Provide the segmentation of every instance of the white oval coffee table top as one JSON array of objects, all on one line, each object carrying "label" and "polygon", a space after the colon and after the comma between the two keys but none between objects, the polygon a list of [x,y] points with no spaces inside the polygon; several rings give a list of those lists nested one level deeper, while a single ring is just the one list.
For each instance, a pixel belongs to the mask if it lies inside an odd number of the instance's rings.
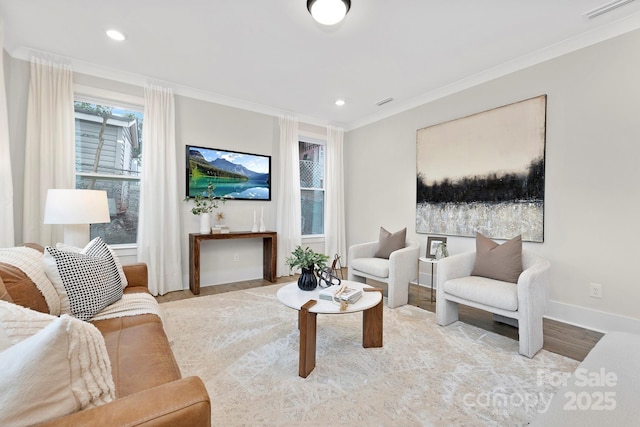
[{"label": "white oval coffee table top", "polygon": [[[298,310],[306,303],[310,300],[315,300],[318,302],[308,310],[310,312],[324,314],[337,314],[357,312],[366,310],[375,306],[382,300],[382,292],[364,292],[362,297],[353,304],[349,304],[344,311],[340,311],[340,305],[331,301],[319,299],[319,291],[324,288],[318,287],[311,291],[304,291],[299,288],[296,282],[283,285],[277,292],[277,298],[283,304],[291,308]],[[374,287],[362,283],[343,280],[342,283],[346,283],[348,287],[359,289],[370,288]]]}]

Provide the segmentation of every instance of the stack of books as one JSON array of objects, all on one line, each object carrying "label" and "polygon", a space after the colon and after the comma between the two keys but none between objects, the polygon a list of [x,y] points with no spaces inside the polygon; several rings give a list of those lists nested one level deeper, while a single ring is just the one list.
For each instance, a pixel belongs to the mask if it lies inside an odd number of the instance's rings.
[{"label": "stack of books", "polygon": [[[363,294],[363,290],[347,287],[340,295],[340,300],[347,302],[351,304],[356,302],[361,298]],[[334,301],[334,297],[335,293],[340,289],[340,285],[333,285],[329,287],[321,290],[320,289],[319,296],[320,299],[325,300]]]},{"label": "stack of books", "polygon": [[212,234],[226,234],[230,232],[229,227],[225,225],[214,225],[212,229]]}]

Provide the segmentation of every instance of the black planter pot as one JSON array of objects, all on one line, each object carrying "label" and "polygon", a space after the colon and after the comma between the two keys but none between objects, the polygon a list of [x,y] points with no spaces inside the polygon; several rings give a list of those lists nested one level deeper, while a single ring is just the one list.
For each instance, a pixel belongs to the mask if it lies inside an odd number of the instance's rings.
[{"label": "black planter pot", "polygon": [[317,286],[317,279],[314,272],[313,268],[302,268],[302,272],[298,279],[298,286],[301,290],[308,291],[314,290]]}]

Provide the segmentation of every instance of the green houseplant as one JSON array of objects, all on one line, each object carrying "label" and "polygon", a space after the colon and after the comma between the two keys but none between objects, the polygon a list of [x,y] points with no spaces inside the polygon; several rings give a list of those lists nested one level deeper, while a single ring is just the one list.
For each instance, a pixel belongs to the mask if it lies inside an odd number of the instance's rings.
[{"label": "green houseplant", "polygon": [[[214,194],[215,187],[210,181],[206,190],[199,194],[193,197],[194,205],[191,210],[192,214],[200,217],[200,233],[206,234],[211,232],[210,219],[210,214],[213,210],[218,208],[220,202],[225,203],[227,199],[223,198],[217,198]],[[186,197],[183,201],[189,201],[190,197]]]},{"label": "green houseplant", "polygon": [[317,279],[315,275],[315,270],[318,269],[320,270],[326,267],[326,263],[329,258],[327,255],[317,253],[307,247],[303,250],[301,246],[297,246],[289,258],[288,256],[285,261],[289,268],[293,269],[297,267],[301,269],[302,273],[298,279],[298,287],[303,290],[312,290],[316,288],[317,284]]},{"label": "green houseplant", "polygon": [[[194,215],[200,215],[204,213],[211,213],[215,209],[219,208],[219,202],[225,203],[226,199],[222,198],[221,199],[217,198],[214,194],[215,186],[211,183],[209,183],[205,191],[193,197],[194,205],[191,211]],[[188,201],[191,199],[187,196],[183,201]]]}]

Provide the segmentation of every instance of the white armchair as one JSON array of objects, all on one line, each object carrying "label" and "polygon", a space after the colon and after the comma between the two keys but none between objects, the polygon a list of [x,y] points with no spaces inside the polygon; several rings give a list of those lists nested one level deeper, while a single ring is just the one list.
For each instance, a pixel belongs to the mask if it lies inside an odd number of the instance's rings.
[{"label": "white armchair", "polygon": [[367,278],[388,284],[388,305],[391,309],[408,303],[408,283],[418,277],[418,259],[420,247],[418,243],[407,240],[404,248],[396,250],[390,254],[389,259],[375,257],[379,242],[377,241],[359,244],[349,247],[348,254],[348,280],[365,283]]},{"label": "white armchair", "polygon": [[458,320],[458,305],[462,304],[491,312],[496,320],[518,327],[519,337],[519,353],[531,358],[543,347],[543,317],[548,302],[550,262],[530,252],[523,250],[522,255],[523,272],[519,276],[517,284],[471,275],[475,261],[475,252],[468,252],[441,259],[438,265],[436,299],[436,322],[440,325],[448,325]]}]

